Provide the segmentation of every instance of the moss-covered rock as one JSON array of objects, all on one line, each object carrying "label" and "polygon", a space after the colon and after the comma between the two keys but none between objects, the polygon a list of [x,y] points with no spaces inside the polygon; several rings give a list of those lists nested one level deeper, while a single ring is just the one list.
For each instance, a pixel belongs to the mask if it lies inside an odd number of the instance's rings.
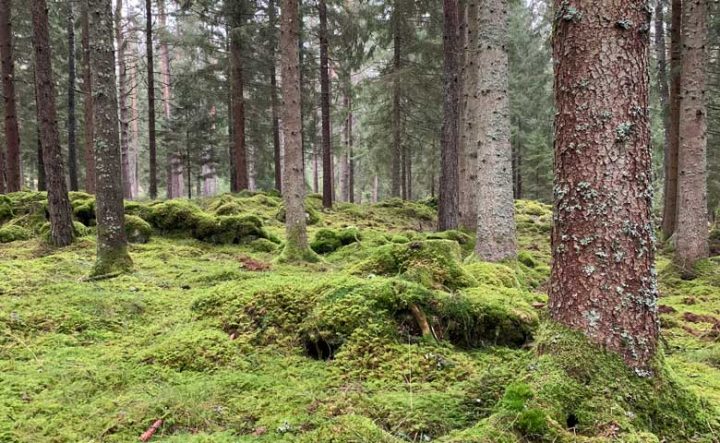
[{"label": "moss-covered rock", "polygon": [[31,239],[33,235],[31,231],[21,226],[12,224],[8,224],[0,227],[0,243],[7,243],[17,241],[27,240]]},{"label": "moss-covered rock", "polygon": [[215,214],[221,216],[236,215],[242,212],[241,206],[235,201],[230,201],[232,202],[225,203],[221,205],[214,210]]},{"label": "moss-covered rock", "polygon": [[377,207],[384,208],[390,208],[397,214],[405,217],[418,219],[428,221],[435,219],[436,213],[434,209],[422,203],[405,200],[398,198],[390,198],[377,204]]},{"label": "moss-covered rock", "polygon": [[152,236],[153,230],[151,225],[140,217],[132,215],[125,215],[124,221],[127,240],[131,243],[147,243]]},{"label": "moss-covered rock", "polygon": [[[76,238],[80,238],[88,235],[92,232],[90,228],[79,222],[73,220],[73,236]],[[50,222],[45,222],[38,230],[38,235],[42,240],[46,242],[50,242],[51,236],[51,226]]]},{"label": "moss-covered rock", "polygon": [[0,224],[1,224],[9,220],[13,217],[13,202],[8,196],[4,195],[0,195]]},{"label": "moss-covered rock", "polygon": [[242,216],[214,216],[203,214],[196,217],[196,225],[193,231],[194,237],[200,240],[218,244],[241,244],[248,243],[254,240],[262,238],[269,239],[270,237],[263,228],[263,223],[258,217],[250,215]]},{"label": "moss-covered rock", "polygon": [[196,204],[187,200],[177,199],[163,202],[150,207],[150,212],[148,215],[148,221],[156,228],[164,232],[191,232],[196,227],[203,212]]},{"label": "moss-covered rock", "polygon": [[279,245],[275,242],[272,241],[265,238],[259,238],[251,241],[248,245],[248,247],[251,251],[256,252],[269,253],[274,252],[278,249]]},{"label": "moss-covered rock", "polygon": [[477,285],[477,281],[460,266],[461,255],[458,242],[447,240],[428,240],[426,241],[413,241],[406,244],[390,244],[377,248],[371,257],[355,266],[350,272],[359,275],[379,275],[400,276],[405,279],[419,283],[427,287],[455,289]]},{"label": "moss-covered rock", "polygon": [[331,253],[342,247],[356,242],[360,240],[360,234],[357,228],[346,228],[341,230],[323,229],[317,231],[310,246],[312,250],[319,254],[326,254]]},{"label": "moss-covered rock", "polygon": [[[316,209],[313,208],[312,205],[307,204],[305,205],[306,221],[307,225],[313,225],[317,224],[320,220],[320,216]],[[285,223],[285,210],[284,206],[280,206],[280,208],[277,212],[275,216],[276,220],[282,223]]]},{"label": "moss-covered rock", "polygon": [[95,204],[95,199],[91,196],[83,199],[77,198],[71,201],[72,204],[73,214],[77,220],[86,226],[92,226],[96,223]]}]

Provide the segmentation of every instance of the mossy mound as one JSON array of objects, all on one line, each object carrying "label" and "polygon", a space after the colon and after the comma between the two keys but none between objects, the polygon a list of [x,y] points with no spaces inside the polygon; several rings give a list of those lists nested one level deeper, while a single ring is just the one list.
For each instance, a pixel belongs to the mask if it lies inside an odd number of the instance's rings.
[{"label": "mossy mound", "polygon": [[718,431],[718,413],[678,383],[674,374],[658,359],[652,370],[655,376],[649,377],[628,368],[619,356],[605,351],[592,344],[582,335],[552,323],[544,323],[536,334],[535,357],[525,373],[507,387],[504,395],[482,427],[482,432],[497,432],[516,436],[506,441],[551,441],[562,442],[591,441],[596,442],[629,441],[713,441],[711,435]]},{"label": "mossy mound", "polygon": [[297,441],[300,443],[315,443],[319,442],[328,443],[358,443],[362,442],[383,443],[399,443],[402,441],[382,429],[372,419],[358,415],[343,415],[327,422],[317,429],[302,435]]},{"label": "mossy mound", "polygon": [[[93,231],[81,223],[73,220],[73,236],[76,238],[80,238],[88,235]],[[46,242],[50,242],[51,238],[51,226],[49,222],[45,222],[38,230],[38,234],[41,239]]]},{"label": "mossy mound", "polygon": [[7,243],[17,241],[29,240],[33,237],[33,233],[29,230],[21,226],[12,224],[8,224],[0,227],[0,243]]},{"label": "mossy mound", "polygon": [[524,234],[549,234],[552,229],[552,206],[535,201],[527,200],[517,200],[515,203],[515,218],[518,231]]},{"label": "mossy mound", "polygon": [[147,243],[152,236],[153,230],[151,225],[140,217],[132,215],[125,215],[124,222],[127,239],[130,243]]},{"label": "mossy mound", "polygon": [[76,193],[71,193],[70,199],[74,217],[86,226],[92,226],[96,223],[95,204],[95,200],[94,196],[84,193],[78,192]]},{"label": "mossy mound", "polygon": [[150,211],[147,221],[162,232],[168,233],[175,232],[191,232],[198,224],[204,214],[200,207],[194,203],[187,200],[176,199],[159,203],[150,207]]},{"label": "mossy mound", "polygon": [[250,242],[259,239],[273,239],[263,228],[263,223],[258,217],[250,215],[242,216],[215,216],[203,215],[196,220],[196,224],[193,230],[193,236],[200,240],[212,243],[221,244],[241,244]]},{"label": "mossy mound", "polygon": [[442,239],[455,241],[460,245],[462,250],[464,254],[468,254],[472,252],[475,246],[475,237],[468,233],[458,230],[450,230],[446,231],[432,233],[427,235],[426,239]]},{"label": "mossy mound", "polygon": [[[305,204],[306,222],[307,225],[313,225],[317,224],[320,220],[320,216],[316,209],[314,209],[311,205]],[[282,223],[285,223],[285,209],[282,205],[275,215],[276,220]]]},{"label": "mossy mound", "polygon": [[377,248],[370,258],[356,265],[350,272],[359,275],[379,275],[396,276],[419,283],[427,287],[440,289],[444,288],[455,289],[477,285],[477,281],[460,266],[461,255],[459,245],[456,241],[444,240],[428,240],[426,241],[414,241],[403,244],[390,244]]},{"label": "mossy mound", "polygon": [[398,214],[406,217],[429,221],[433,220],[436,216],[435,210],[430,206],[417,202],[399,199],[400,198],[391,198],[380,202],[375,206],[382,208],[391,208]]},{"label": "mossy mound", "polygon": [[331,253],[343,247],[359,241],[361,237],[357,228],[346,228],[341,230],[321,229],[317,231],[310,246],[312,250],[319,254],[326,254]]}]

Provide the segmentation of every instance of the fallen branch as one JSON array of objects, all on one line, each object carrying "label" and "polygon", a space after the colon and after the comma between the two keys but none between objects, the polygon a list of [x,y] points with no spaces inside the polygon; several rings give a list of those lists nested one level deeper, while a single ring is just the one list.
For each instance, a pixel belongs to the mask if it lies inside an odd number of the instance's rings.
[{"label": "fallen branch", "polygon": [[160,419],[154,422],[152,426],[145,431],[140,437],[139,439],[141,442],[145,442],[149,441],[156,432],[162,425],[164,420]]},{"label": "fallen branch", "polygon": [[410,304],[409,309],[421,330],[423,337],[429,337],[434,339],[435,336],[423,311],[415,304]]}]

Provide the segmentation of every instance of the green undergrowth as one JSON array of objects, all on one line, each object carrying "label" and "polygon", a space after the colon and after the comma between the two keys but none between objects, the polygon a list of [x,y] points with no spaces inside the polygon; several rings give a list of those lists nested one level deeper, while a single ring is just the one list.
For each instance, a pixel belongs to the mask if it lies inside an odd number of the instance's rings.
[{"label": "green undergrowth", "polygon": [[[720,324],[720,261],[716,258],[699,263],[695,280],[683,280],[663,257],[658,262],[662,293],[663,353],[654,366],[656,378],[639,377],[616,358],[546,319],[544,289],[549,273],[550,207],[531,201],[516,202],[520,251],[517,260],[489,264],[473,258],[473,234],[460,231],[432,232],[436,220],[433,201],[413,202],[390,200],[378,205],[340,203],[325,211],[318,195],[308,195],[309,239],[322,259],[310,264],[289,264],[277,259],[283,251],[282,199],[273,193],[245,193],[191,201],[126,202],[126,227],[135,271],[110,280],[84,281],[94,265],[95,241],[92,235],[81,236],[69,248],[53,249],[39,239],[46,219],[43,193],[19,193],[0,197],[0,237],[13,236],[0,249],[0,441],[19,442],[134,441],[158,419],[164,420],[151,442],[334,442],[338,443],[381,442],[717,442],[720,399]],[[89,194],[71,193],[77,228],[91,234],[94,223],[94,199]]]}]

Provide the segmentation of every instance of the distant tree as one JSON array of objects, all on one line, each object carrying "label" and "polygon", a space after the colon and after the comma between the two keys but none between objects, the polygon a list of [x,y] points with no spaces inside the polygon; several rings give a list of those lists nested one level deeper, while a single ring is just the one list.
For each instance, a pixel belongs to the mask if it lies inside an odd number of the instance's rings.
[{"label": "distant tree", "polygon": [[154,70],[153,47],[154,44],[152,26],[153,22],[152,13],[152,0],[146,0],[145,4],[146,8],[146,42],[147,86],[148,108],[148,134],[149,156],[149,195],[151,199],[157,198],[157,153],[155,103]]},{"label": "distant tree", "polygon": [[48,210],[50,222],[50,242],[56,246],[66,246],[72,243],[73,235],[72,212],[68,196],[62,151],[60,145],[55,97],[55,85],[52,73],[52,55],[49,43],[49,33],[48,10],[45,0],[32,0],[33,32],[33,43],[35,55],[35,73],[37,100],[37,118],[39,126],[43,161],[47,181],[48,199]]},{"label": "distant tree", "polygon": [[85,180],[85,191],[94,195],[96,186],[95,171],[94,146],[93,147],[94,130],[92,76],[90,63],[89,22],[89,0],[82,0],[81,7],[81,18],[82,34],[81,41],[83,56],[82,60],[83,64],[83,116],[84,124],[83,128],[84,142]]},{"label": "distant tree", "polygon": [[285,206],[286,242],[281,259],[287,261],[295,261],[316,260],[317,258],[309,247],[306,226],[306,214],[304,205],[305,183],[303,168],[301,122],[301,114],[298,42],[299,38],[299,21],[298,0],[281,0],[281,36],[280,40],[282,89],[283,95],[283,126],[285,146],[283,191],[283,197]]},{"label": "distant tree", "polygon": [[116,0],[116,4],[114,17],[115,23],[115,38],[117,49],[118,90],[120,137],[120,147],[122,160],[121,165],[123,189],[123,194],[125,198],[130,200],[134,197],[133,192],[132,172],[131,171],[134,166],[131,162],[130,149],[130,110],[128,104],[129,95],[128,74],[128,70],[126,57],[127,47],[126,39],[124,34],[122,13],[123,9],[123,0]]},{"label": "distant tree", "polygon": [[76,79],[75,56],[75,20],[72,2],[67,3],[68,12],[67,17],[68,59],[67,109],[68,155],[68,168],[70,191],[76,191],[79,189],[78,181],[77,160],[76,131],[75,98]]},{"label": "distant tree", "polygon": [[678,180],[678,159],[680,144],[679,128],[681,115],[680,110],[680,91],[682,72],[683,49],[682,38],[682,14],[683,0],[672,0],[671,9],[670,70],[668,147],[665,160],[662,232],[666,238],[670,238],[675,231],[677,222]]},{"label": "distant tree", "polygon": [[688,273],[696,262],[708,256],[709,252],[708,237],[708,220],[706,170],[707,126],[706,81],[705,69],[707,41],[707,5],[705,0],[687,1],[683,2],[682,34],[683,50],[680,95],[680,111],[679,128],[680,148],[678,154],[678,180],[677,217],[675,229],[675,262]]},{"label": "distant tree", "polygon": [[508,7],[507,0],[483,0],[480,4],[479,12],[480,20],[479,27],[481,31],[479,43],[478,64],[480,71],[478,90],[479,97],[477,105],[478,139],[477,210],[478,216],[476,254],[482,259],[490,261],[499,261],[516,256],[515,229],[512,178],[512,165],[511,132],[509,107],[508,38]]},{"label": "distant tree", "polygon": [[4,116],[5,140],[7,148],[7,154],[4,158],[5,168],[5,180],[0,177],[0,192],[3,188],[3,180],[8,193],[21,190],[20,136],[19,131],[16,105],[14,63],[13,57],[12,28],[11,14],[12,8],[12,0],[0,0],[0,50],[4,103]]},{"label": "distant tree", "polygon": [[320,66],[321,102],[322,147],[323,181],[323,208],[332,208],[334,197],[334,183],[333,156],[331,140],[330,115],[330,81],[329,70],[328,39],[327,16],[327,6],[325,0],[318,0],[319,24]]},{"label": "distant tree", "polygon": [[473,230],[477,229],[477,202],[476,198],[477,190],[477,158],[478,152],[477,145],[478,123],[476,117],[478,110],[478,98],[477,89],[479,76],[478,59],[479,29],[478,0],[467,0],[465,15],[466,24],[465,29],[464,43],[462,91],[462,99],[463,107],[460,111],[462,115],[458,158],[459,166],[459,225],[466,229]]},{"label": "distant tree", "polygon": [[663,155],[664,159],[663,172],[663,177],[668,169],[669,153],[670,121],[669,110],[669,91],[667,65],[667,50],[665,14],[665,5],[667,0],[656,0],[654,16],[654,47],[657,64],[657,76],[656,80],[657,90],[660,101],[663,126]]},{"label": "distant tree", "polygon": [[[650,17],[635,1],[598,2],[593,0],[578,0],[571,5],[561,0],[555,0],[556,13],[553,46],[555,64],[555,184],[554,223],[552,237],[553,257],[549,309],[554,319],[585,334],[591,340],[617,353],[641,375],[647,375],[658,344],[657,288],[654,267],[653,227],[650,213],[652,192],[647,70],[649,42],[648,30]],[[605,17],[619,17],[623,19],[609,21]]]},{"label": "distant tree", "polygon": [[402,180],[401,173],[402,154],[401,101],[401,86],[400,71],[402,68],[402,23],[404,19],[403,15],[402,4],[404,0],[395,0],[391,19],[392,31],[393,51],[392,70],[394,74],[392,86],[392,145],[391,168],[391,189],[390,193],[392,197],[400,197],[405,184]]},{"label": "distant tree", "polygon": [[270,61],[270,80],[271,110],[273,145],[274,175],[274,180],[275,188],[282,193],[282,173],[281,154],[280,139],[279,114],[276,67],[277,33],[277,16],[275,4],[275,0],[268,0],[268,27],[270,28],[271,36],[268,43],[269,47]]},{"label": "distant tree", "polygon": [[440,189],[438,211],[438,230],[454,229],[458,227],[459,182],[458,155],[459,134],[458,119],[458,97],[459,93],[458,52],[459,7],[457,0],[443,0],[444,20],[443,51],[444,59],[444,78],[443,119],[441,139],[441,166]]},{"label": "distant tree", "polygon": [[[157,0],[158,10],[158,23],[161,31],[158,33],[160,64],[160,69],[162,89],[163,107],[163,112],[165,120],[165,126],[169,128],[172,123],[172,81],[170,65],[170,53],[168,41],[169,31],[167,25],[167,16],[165,0]],[[166,161],[166,175],[167,183],[166,194],[168,199],[182,197],[185,189],[184,181],[183,160],[178,148],[169,143]]]},{"label": "distant tree", "polygon": [[92,274],[98,276],[127,271],[131,268],[132,262],[127,251],[127,243],[124,225],[123,191],[121,169],[121,151],[119,135],[118,106],[115,70],[115,55],[113,43],[113,20],[111,0],[93,0],[90,9],[90,32],[92,80],[94,91],[95,134],[96,172],[97,185],[96,194],[97,242],[97,258]]},{"label": "distant tree", "polygon": [[229,3],[230,41],[231,91],[232,115],[232,124],[234,169],[236,178],[232,190],[236,192],[249,188],[248,161],[246,143],[244,83],[242,33],[242,27],[245,20],[244,1],[236,1]]}]

